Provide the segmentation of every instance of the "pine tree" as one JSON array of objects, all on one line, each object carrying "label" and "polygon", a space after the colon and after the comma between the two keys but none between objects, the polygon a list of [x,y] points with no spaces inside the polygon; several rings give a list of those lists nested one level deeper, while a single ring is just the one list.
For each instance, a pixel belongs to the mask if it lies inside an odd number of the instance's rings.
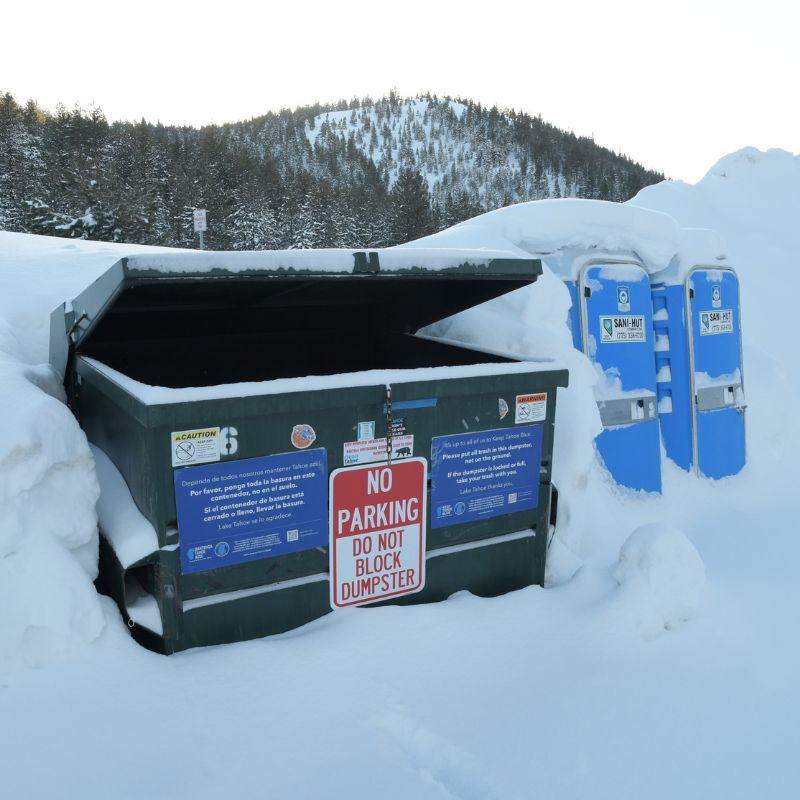
[{"label": "pine tree", "polygon": [[424,180],[420,173],[412,169],[401,169],[395,186],[391,194],[392,212],[391,235],[395,243],[401,243],[413,240],[429,234],[433,229],[433,218],[428,191]]}]

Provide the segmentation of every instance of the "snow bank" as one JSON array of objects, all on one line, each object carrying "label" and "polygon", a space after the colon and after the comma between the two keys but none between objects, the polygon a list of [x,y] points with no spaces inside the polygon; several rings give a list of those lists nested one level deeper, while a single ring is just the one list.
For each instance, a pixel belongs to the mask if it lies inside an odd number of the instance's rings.
[{"label": "snow bank", "polygon": [[614,576],[621,589],[614,607],[617,614],[627,617],[641,635],[650,638],[674,627],[677,623],[690,619],[697,613],[705,584],[705,570],[703,562],[696,549],[682,531],[666,523],[652,523],[637,528],[622,545]]},{"label": "snow bank", "polygon": [[563,282],[546,269],[533,286],[520,289],[422,329],[421,334],[457,342],[526,360],[552,358],[569,369],[569,388],[558,390],[556,410],[556,428],[552,478],[559,491],[559,517],[558,536],[563,547],[556,548],[548,566],[548,581],[560,582],[574,572],[574,552],[581,552],[583,535],[582,497],[595,463],[593,440],[602,428],[593,392],[596,375],[591,363],[573,347],[571,335],[566,323],[571,300]]},{"label": "snow bank", "polygon": [[64,401],[63,387],[47,362],[50,311],[66,297],[76,293],[122,255],[122,247],[76,243],[68,240],[0,232],[0,497],[0,662],[18,662],[40,665],[98,637],[106,621],[92,582],[96,576],[98,539],[95,506],[99,493],[92,455],[84,435]]},{"label": "snow bank", "polygon": [[0,351],[0,383],[3,387],[0,420],[0,603],[0,660],[19,657],[33,664],[98,636],[104,621],[92,583],[97,569],[97,528],[94,508],[98,495],[92,460],[85,437],[64,404],[58,380],[47,365],[25,366]]},{"label": "snow bank", "polygon": [[679,249],[682,238],[681,230],[675,220],[668,214],[635,206],[604,201],[577,199],[561,199],[527,202],[495,210],[458,224],[447,230],[405,245],[410,248],[437,246],[448,246],[507,249],[512,246],[523,254],[546,256],[548,265],[564,279],[576,279],[575,262],[569,257],[562,265],[557,252],[594,251],[633,253],[654,269],[665,268]]},{"label": "snow bank", "polygon": [[705,233],[685,232],[683,247],[695,256],[723,249],[725,262],[736,268],[740,284],[743,348],[743,380],[748,390],[747,433],[747,465],[743,474],[747,486],[764,506],[793,496],[797,464],[796,424],[791,411],[800,395],[800,373],[795,325],[797,299],[792,289],[797,283],[800,241],[800,156],[781,150],[759,151],[750,147],[723,157],[697,185],[667,181],[645,188],[628,204],[655,209],[670,214],[685,228],[710,228],[724,235],[724,247],[713,243]]}]

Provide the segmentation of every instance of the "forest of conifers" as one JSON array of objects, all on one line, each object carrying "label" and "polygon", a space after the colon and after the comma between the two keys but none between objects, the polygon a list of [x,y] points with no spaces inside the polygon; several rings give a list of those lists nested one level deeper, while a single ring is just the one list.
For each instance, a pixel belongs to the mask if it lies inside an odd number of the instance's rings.
[{"label": "forest of conifers", "polygon": [[623,201],[663,176],[601,146],[525,114],[432,96],[404,99],[392,92],[381,100],[364,99],[280,111],[242,122],[196,128],[137,122],[109,122],[99,109],[45,111],[31,101],[21,105],[10,94],[0,95],[0,229],[70,237],[186,247],[196,244],[192,226],[193,208],[208,209],[207,246],[212,249],[265,249],[303,247],[381,247],[417,238],[486,211],[516,202],[554,197],[579,197]]}]

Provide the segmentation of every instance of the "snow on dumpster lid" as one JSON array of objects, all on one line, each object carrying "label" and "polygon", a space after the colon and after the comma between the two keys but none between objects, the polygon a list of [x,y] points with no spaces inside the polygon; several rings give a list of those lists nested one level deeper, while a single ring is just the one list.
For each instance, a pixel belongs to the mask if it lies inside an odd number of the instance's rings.
[{"label": "snow on dumpster lid", "polygon": [[416,249],[412,252],[398,248],[362,250],[334,249],[230,252],[190,251],[135,255],[124,260],[126,275],[132,278],[153,277],[219,276],[226,275],[248,276],[264,273],[315,275],[338,274],[346,275],[370,273],[435,272],[449,271],[464,274],[490,274],[498,276],[504,273],[518,274],[527,273],[534,277],[540,273],[530,261],[530,256],[505,249],[430,247]]},{"label": "snow on dumpster lid", "polygon": [[342,327],[411,333],[430,323],[534,282],[541,273],[541,262],[523,254],[495,249],[433,248],[409,251],[394,248],[381,250],[307,250],[244,252],[175,252],[138,255],[121,259],[76,298],[55,311],[51,323],[51,362],[63,375],[71,351],[90,341],[128,341],[143,338],[191,337],[194,332],[216,326],[234,332],[281,330],[285,332],[302,325],[330,332]]}]

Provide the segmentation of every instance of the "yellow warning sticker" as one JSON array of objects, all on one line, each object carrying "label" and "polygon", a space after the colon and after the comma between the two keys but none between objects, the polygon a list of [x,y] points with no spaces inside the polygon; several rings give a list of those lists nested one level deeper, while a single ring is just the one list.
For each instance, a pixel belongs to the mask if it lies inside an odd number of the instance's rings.
[{"label": "yellow warning sticker", "polygon": [[172,467],[177,467],[220,461],[220,427],[210,427],[185,431],[171,432]]}]

